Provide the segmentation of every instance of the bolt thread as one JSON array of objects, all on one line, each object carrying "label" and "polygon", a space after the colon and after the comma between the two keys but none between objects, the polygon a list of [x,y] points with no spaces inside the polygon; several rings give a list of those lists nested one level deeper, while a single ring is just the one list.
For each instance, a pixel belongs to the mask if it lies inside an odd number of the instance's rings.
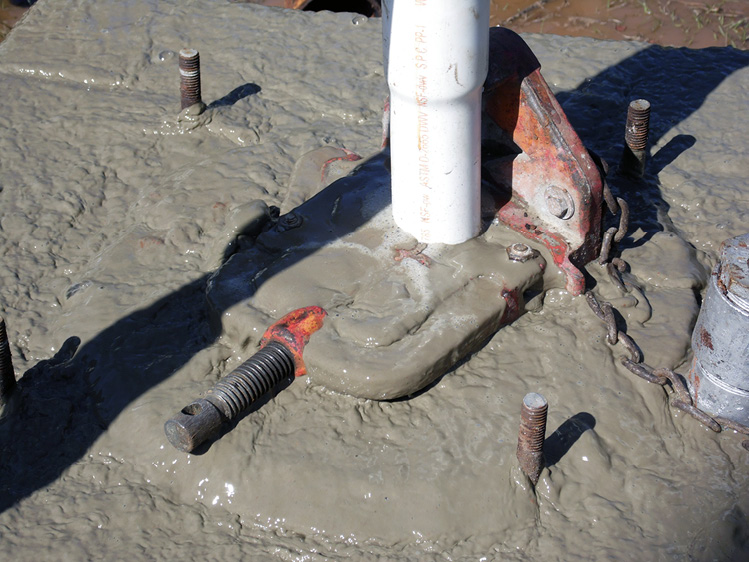
[{"label": "bolt thread", "polygon": [[179,66],[181,82],[180,81],[181,104],[182,110],[202,101],[201,96],[200,65],[199,52],[193,49],[182,49],[179,54]]},{"label": "bolt thread", "polygon": [[650,113],[651,105],[647,100],[639,99],[631,102],[629,105],[625,130],[625,141],[631,150],[645,150],[648,141]]},{"label": "bolt thread", "polygon": [[548,405],[546,400],[542,395],[535,393],[529,393],[524,398],[521,408],[521,419],[518,439],[517,456],[521,468],[535,487],[537,483],[544,464],[543,447],[545,436]]},{"label": "bolt thread", "polygon": [[12,362],[12,358],[4,319],[0,317],[0,405],[4,403],[6,398],[16,386],[16,381]]},{"label": "bolt thread", "polygon": [[195,71],[199,70],[199,52],[194,49],[185,48],[187,49],[181,49],[179,55],[179,68],[184,70],[191,71]]},{"label": "bolt thread", "polygon": [[228,375],[220,380],[205,398],[219,408],[226,418],[231,420],[285,378],[291,375],[294,371],[294,360],[290,352],[282,344],[275,342],[270,342],[253,356]]},{"label": "bolt thread", "polygon": [[532,452],[541,452],[545,438],[548,404],[538,408],[530,408],[524,402],[521,409],[520,439],[527,448]]}]

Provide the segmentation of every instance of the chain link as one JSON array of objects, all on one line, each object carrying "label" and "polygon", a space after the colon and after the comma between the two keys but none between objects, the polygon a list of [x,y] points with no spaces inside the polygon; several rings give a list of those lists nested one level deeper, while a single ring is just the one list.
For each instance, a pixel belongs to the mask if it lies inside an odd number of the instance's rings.
[{"label": "chain link", "polygon": [[[654,368],[644,362],[643,352],[633,339],[624,331],[619,329],[616,320],[616,311],[611,303],[598,299],[590,289],[585,292],[586,300],[593,313],[606,325],[606,341],[613,346],[621,343],[631,357],[622,354],[619,358],[622,365],[632,373],[650,383],[665,387],[670,387],[673,398],[670,402],[671,407],[679,409],[693,417],[714,432],[721,432],[724,428],[749,436],[749,427],[723,417],[712,417],[695,406],[683,376],[668,368]],[[607,182],[604,177],[603,184],[603,192],[604,200],[609,211],[614,216],[619,215],[619,225],[608,228],[603,236],[598,262],[606,271],[613,285],[623,294],[631,293],[633,286],[624,279],[623,275],[629,271],[629,265],[620,257],[612,255],[617,244],[627,235],[630,213],[628,203],[622,197],[614,197]],[[749,439],[742,440],[742,446],[749,451]]]}]

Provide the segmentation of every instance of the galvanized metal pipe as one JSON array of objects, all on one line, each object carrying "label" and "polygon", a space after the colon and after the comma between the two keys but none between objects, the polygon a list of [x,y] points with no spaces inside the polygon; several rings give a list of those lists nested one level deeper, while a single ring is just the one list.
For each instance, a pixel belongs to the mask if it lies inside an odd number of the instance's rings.
[{"label": "galvanized metal pipe", "polygon": [[749,233],[724,241],[721,248],[720,259],[713,270],[699,316],[692,335],[693,363],[688,376],[690,391],[697,407],[714,416],[718,416],[749,426]]}]

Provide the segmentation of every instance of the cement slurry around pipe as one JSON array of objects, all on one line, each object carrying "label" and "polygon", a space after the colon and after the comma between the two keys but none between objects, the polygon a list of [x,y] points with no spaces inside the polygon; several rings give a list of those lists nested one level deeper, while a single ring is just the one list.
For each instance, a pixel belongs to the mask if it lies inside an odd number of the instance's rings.
[{"label": "cement slurry around pipe", "polygon": [[[360,398],[393,399],[411,395],[423,389],[477,349],[503,325],[515,319],[524,308],[523,294],[532,287],[542,288],[546,262],[537,251],[524,263],[510,261],[505,247],[519,237],[502,224],[494,224],[490,215],[482,235],[458,245],[430,244],[423,253],[416,253],[417,240],[394,224],[390,194],[389,151],[385,151],[360,164],[354,172],[328,186],[255,237],[249,237],[211,278],[206,293],[214,323],[228,341],[243,342],[251,332],[262,333],[267,325],[286,312],[308,306],[320,306],[328,313],[323,324],[305,347],[304,361],[311,383]],[[292,229],[284,219],[294,216]]]},{"label": "cement slurry around pipe", "polygon": [[[712,434],[691,419],[669,409],[664,393],[625,372],[583,300],[557,290],[546,293],[542,305],[493,337],[481,350],[425,392],[405,401],[382,402],[354,399],[299,379],[247,417],[203,454],[186,456],[169,448],[161,428],[166,417],[254,351],[248,343],[216,339],[208,326],[204,288],[228,241],[259,211],[254,199],[277,205],[285,200],[295,161],[312,149],[334,144],[367,155],[378,151],[383,84],[379,22],[341,14],[304,14],[215,1],[191,2],[40,1],[0,47],[0,90],[6,103],[0,115],[0,255],[0,304],[11,338],[20,393],[0,419],[0,554],[16,560],[112,558],[248,558],[514,559],[631,558],[746,559],[749,481],[746,453],[734,434]],[[721,241],[746,231],[749,159],[741,116],[749,83],[749,53],[729,49],[689,50],[546,36],[526,37],[583,141],[612,163],[620,156],[626,105],[641,96],[653,103],[651,161],[643,186],[612,185],[633,206],[633,228],[622,249],[643,292],[621,298],[595,266],[589,268],[603,297],[612,300],[651,364],[682,367],[689,360],[689,336],[709,270]],[[513,459],[520,401],[529,390],[543,393],[549,401],[548,469],[543,471],[535,497],[523,484]],[[177,50],[187,45],[200,50],[206,111],[200,122],[178,122]]]}]

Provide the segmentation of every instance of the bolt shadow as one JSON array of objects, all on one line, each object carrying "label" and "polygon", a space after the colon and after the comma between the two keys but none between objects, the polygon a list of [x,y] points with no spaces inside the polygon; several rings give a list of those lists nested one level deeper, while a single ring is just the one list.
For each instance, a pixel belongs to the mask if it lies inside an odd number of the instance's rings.
[{"label": "bolt shadow", "polygon": [[[197,353],[215,343],[218,334],[211,328],[204,295],[212,273],[208,273],[117,321],[83,344],[73,334],[53,357],[26,371],[0,420],[0,511],[7,509],[25,497],[57,480],[72,465],[80,461],[115,419],[137,399],[188,363]],[[621,152],[621,140],[627,103],[634,97],[647,97],[653,105],[651,136],[654,142],[701,106],[706,96],[734,71],[749,65],[749,53],[730,49],[707,49],[698,51],[649,47],[585,82],[575,90],[558,94],[567,114],[586,144],[613,163]],[[632,226],[650,232],[662,229],[656,210],[667,207],[652,176],[645,181],[641,192],[627,193],[636,203]],[[553,465],[594,421],[590,414],[581,413],[569,420],[546,440],[547,461]],[[653,158],[650,175],[692,145],[687,137],[673,141]],[[228,105],[259,91],[253,84],[245,84],[212,105]],[[331,229],[329,237],[304,246],[308,254],[339,237],[340,232]],[[236,303],[253,296],[252,284],[246,282],[244,291],[237,291]],[[347,177],[325,189],[346,193]],[[79,291],[71,291],[71,297],[101,288],[95,282]],[[195,389],[186,388],[185,403],[195,396]],[[672,69],[666,83],[659,72],[664,68]],[[172,412],[172,404],[165,406],[164,421]],[[162,434],[161,424],[151,429]],[[294,259],[302,259],[304,253],[297,252]],[[389,198],[380,198],[383,205],[389,204]]]},{"label": "bolt shadow", "polygon": [[252,83],[246,83],[236,88],[226,95],[221,98],[214,101],[207,106],[207,109],[211,109],[228,106],[232,105],[245,98],[258,93],[262,90],[259,85]]},{"label": "bolt shadow", "polygon": [[672,138],[668,143],[658,150],[648,164],[649,169],[648,171],[651,175],[656,176],[667,166],[672,162],[680,155],[685,152],[696,144],[697,140],[694,136],[685,134],[679,134]]},{"label": "bolt shadow", "polygon": [[543,446],[545,465],[549,467],[557,464],[579,439],[585,431],[595,428],[596,422],[595,417],[586,412],[580,412],[571,417],[561,424],[550,436],[545,439]]}]

